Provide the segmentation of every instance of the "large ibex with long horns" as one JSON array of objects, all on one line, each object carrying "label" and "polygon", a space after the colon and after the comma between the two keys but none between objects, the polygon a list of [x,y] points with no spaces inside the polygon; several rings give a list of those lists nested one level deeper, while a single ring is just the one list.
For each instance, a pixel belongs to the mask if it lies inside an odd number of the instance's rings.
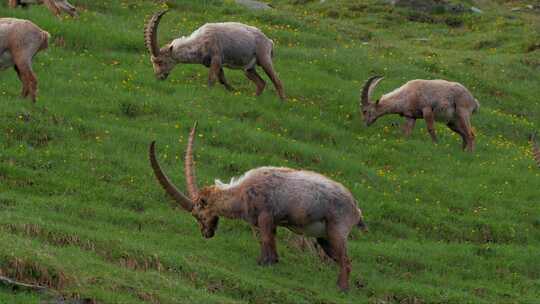
[{"label": "large ibex with long horns", "polygon": [[13,8],[20,6],[25,7],[32,4],[44,4],[54,15],[59,16],[63,12],[67,13],[73,17],[78,15],[77,9],[66,0],[9,0],[9,6]]},{"label": "large ibex with long horns", "polygon": [[215,185],[205,187],[199,190],[197,186],[193,161],[193,145],[196,129],[196,123],[190,134],[186,151],[184,172],[189,196],[185,195],[174,186],[162,170],[155,156],[155,142],[151,143],[149,151],[150,162],[157,179],[166,192],[184,209],[192,214],[198,222],[203,236],[207,238],[213,237],[218,225],[219,216],[246,221],[260,231],[261,245],[261,254],[258,260],[260,265],[269,265],[278,262],[275,240],[277,226],[283,226],[298,234],[304,234],[315,238],[327,255],[339,264],[340,268],[338,283],[340,289],[347,290],[351,264],[347,254],[347,237],[353,227],[366,228],[361,212],[354,197],[343,185],[315,172],[279,167],[261,167],[248,171],[240,178],[231,180],[227,185],[217,180]]},{"label": "large ibex with long horns", "polygon": [[471,152],[474,150],[474,144],[475,136],[470,121],[471,116],[479,109],[480,104],[464,86],[458,83],[444,80],[411,80],[399,88],[383,96],[375,102],[371,101],[372,94],[376,86],[384,78],[380,76],[375,76],[368,79],[362,90],[359,107],[364,121],[368,127],[380,117],[387,114],[398,114],[406,118],[404,132],[406,136],[410,135],[417,119],[423,118],[426,122],[428,131],[433,141],[437,142],[434,123],[436,121],[445,123],[449,128],[460,135],[463,140],[463,148]]},{"label": "large ibex with long horns", "polygon": [[256,65],[261,66],[273,83],[281,100],[286,98],[281,81],[274,70],[272,61],[273,49],[273,41],[265,36],[258,28],[235,22],[213,23],[207,23],[196,30],[188,37],[183,37],[175,39],[163,47],[159,49],[157,33],[160,20],[167,11],[162,11],[155,14],[148,22],[145,29],[145,43],[151,55],[151,59],[156,77],[161,80],[166,79],[173,68],[178,64],[202,64],[209,68],[208,86],[213,86],[217,79],[228,90],[234,90],[226,81],[223,67],[234,69],[242,69],[248,79],[255,83],[257,88],[256,95],[261,95],[266,85],[265,81],[260,77],[256,70]]}]

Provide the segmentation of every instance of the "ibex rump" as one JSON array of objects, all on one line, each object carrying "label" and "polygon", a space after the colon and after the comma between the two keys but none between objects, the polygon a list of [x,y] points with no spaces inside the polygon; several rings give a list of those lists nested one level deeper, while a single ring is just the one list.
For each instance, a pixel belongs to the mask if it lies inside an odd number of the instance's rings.
[{"label": "ibex rump", "polygon": [[11,18],[0,18],[0,70],[14,67],[23,85],[22,92],[22,97],[30,97],[35,103],[37,92],[37,79],[32,69],[32,59],[39,51],[47,49],[50,36],[48,32],[42,30],[30,21],[26,20]]},{"label": "ibex rump", "polygon": [[196,126],[194,126],[190,134],[185,159],[185,173],[189,198],[177,189],[163,172],[155,156],[155,141],[150,144],[149,155],[151,164],[157,179],[166,192],[185,210],[191,212],[198,222],[203,236],[207,238],[213,237],[218,224],[219,216],[235,219],[242,219],[258,229],[260,233],[261,243],[261,254],[258,262],[262,265],[269,265],[278,262],[275,240],[277,226],[284,226],[297,233],[315,237],[327,255],[339,264],[340,268],[338,283],[340,289],[347,290],[351,264],[347,254],[347,237],[353,227],[365,228],[362,213],[352,195],[343,185],[315,172],[273,167],[260,167],[249,171],[237,180],[232,180],[230,184],[224,184],[218,181],[214,185],[198,189],[195,176],[192,153]]}]

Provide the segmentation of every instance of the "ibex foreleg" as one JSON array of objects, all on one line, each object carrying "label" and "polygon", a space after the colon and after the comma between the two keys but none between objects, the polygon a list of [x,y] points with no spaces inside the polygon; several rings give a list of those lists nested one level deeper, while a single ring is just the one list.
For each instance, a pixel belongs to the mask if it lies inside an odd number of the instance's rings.
[{"label": "ibex foreleg", "polygon": [[406,118],[406,120],[403,126],[403,132],[406,137],[409,137],[411,134],[416,122],[416,119],[414,118]]},{"label": "ibex foreleg", "polygon": [[230,86],[226,80],[223,68],[220,68],[220,70],[218,76],[220,83],[229,91],[234,91],[234,89],[231,85]]},{"label": "ibex foreleg", "polygon": [[427,129],[431,137],[433,142],[436,144],[437,140],[434,123],[435,121],[434,113],[430,107],[425,107],[427,108],[422,109],[423,117],[425,120]]},{"label": "ibex foreleg", "polygon": [[276,226],[271,215],[267,213],[261,213],[258,218],[258,222],[257,224],[259,228],[261,240],[261,255],[258,260],[258,264],[264,266],[270,265],[274,264],[278,262],[278,257],[276,247],[275,238],[276,230]]}]

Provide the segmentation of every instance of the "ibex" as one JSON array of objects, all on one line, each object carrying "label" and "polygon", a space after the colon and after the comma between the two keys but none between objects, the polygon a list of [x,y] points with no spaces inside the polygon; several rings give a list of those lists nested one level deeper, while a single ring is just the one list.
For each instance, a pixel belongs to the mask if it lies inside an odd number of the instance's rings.
[{"label": "ibex", "polygon": [[463,140],[463,149],[472,152],[474,148],[475,135],[470,122],[471,115],[479,110],[480,104],[464,86],[458,83],[441,80],[411,80],[399,88],[383,96],[375,102],[371,101],[372,92],[383,77],[375,76],[368,79],[361,92],[360,107],[364,122],[369,126],[382,116],[388,114],[398,114],[406,118],[403,130],[406,136],[410,135],[417,119],[424,118],[433,142],[437,142],[434,124],[435,121],[446,123],[449,128],[460,135]]},{"label": "ibex", "polygon": [[22,97],[30,97],[35,103],[37,92],[37,79],[32,69],[32,59],[39,51],[47,49],[50,36],[48,32],[42,30],[30,21],[12,18],[0,18],[0,70],[6,69],[13,66],[22,83]]},{"label": "ibex", "polygon": [[72,16],[77,16],[77,9],[66,0],[9,0],[9,6],[13,8],[20,6],[25,7],[31,4],[42,4],[46,5],[49,10],[58,17],[62,11]]},{"label": "ibex", "polygon": [[344,291],[348,289],[348,280],[352,265],[347,255],[347,238],[353,226],[366,229],[361,211],[352,195],[343,185],[315,172],[279,167],[261,167],[248,171],[241,178],[233,179],[228,185],[218,181],[213,185],[198,190],[193,162],[193,145],[196,129],[196,123],[190,133],[186,151],[184,169],[189,197],[185,195],[174,186],[162,170],[155,156],[155,141],[150,144],[149,155],[152,168],[158,181],[168,194],[184,209],[192,214],[198,221],[202,235],[206,238],[213,237],[218,225],[219,216],[235,219],[241,219],[247,222],[260,232],[261,254],[257,262],[261,265],[270,265],[278,262],[275,239],[277,226],[283,226],[298,234],[314,237],[327,255],[339,264],[340,270],[337,283],[340,289]]},{"label": "ibex", "polygon": [[217,79],[228,91],[235,90],[226,81],[223,67],[243,70],[247,78],[255,83],[257,96],[262,93],[266,85],[265,81],[260,77],[256,70],[256,65],[261,66],[274,84],[279,96],[282,100],[286,99],[282,84],[274,70],[272,61],[273,49],[273,41],[266,37],[258,28],[235,22],[213,23],[207,23],[196,30],[188,37],[183,37],[175,39],[160,49],[158,45],[157,31],[161,18],[168,11],[162,11],[155,14],[148,22],[145,29],[145,43],[151,55],[151,59],[156,77],[161,80],[165,80],[176,64],[202,64],[209,68],[208,85],[212,87]]}]

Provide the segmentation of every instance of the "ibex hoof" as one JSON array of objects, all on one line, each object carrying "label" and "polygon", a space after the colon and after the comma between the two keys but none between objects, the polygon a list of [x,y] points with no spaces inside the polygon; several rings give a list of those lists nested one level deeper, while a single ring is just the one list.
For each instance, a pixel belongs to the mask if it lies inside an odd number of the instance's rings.
[{"label": "ibex hoof", "polygon": [[278,263],[278,258],[276,257],[263,257],[258,259],[258,265],[263,266],[270,266],[274,264]]}]

